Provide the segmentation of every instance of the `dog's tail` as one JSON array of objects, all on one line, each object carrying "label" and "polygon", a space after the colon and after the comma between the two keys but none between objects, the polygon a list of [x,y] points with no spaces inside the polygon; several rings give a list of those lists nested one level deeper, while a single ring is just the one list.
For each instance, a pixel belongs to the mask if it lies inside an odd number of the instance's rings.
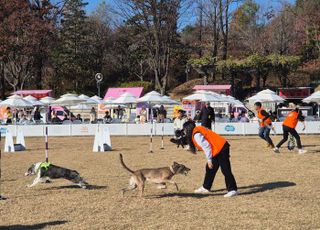
[{"label": "dog's tail", "polygon": [[120,153],[119,157],[120,155],[120,162],[123,167],[128,171],[131,173],[134,173],[134,171],[127,167],[124,162],[123,159],[123,157],[121,153]]}]

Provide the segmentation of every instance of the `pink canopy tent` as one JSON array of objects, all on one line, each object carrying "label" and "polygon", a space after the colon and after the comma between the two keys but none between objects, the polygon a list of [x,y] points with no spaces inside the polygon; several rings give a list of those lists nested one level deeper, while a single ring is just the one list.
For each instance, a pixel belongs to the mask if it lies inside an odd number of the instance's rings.
[{"label": "pink canopy tent", "polygon": [[133,95],[137,98],[138,98],[142,95],[143,89],[143,87],[132,87],[130,88],[109,88],[106,94],[105,95],[104,100],[105,100],[111,97],[116,99],[122,95],[122,94],[127,93],[127,92],[132,94]]},{"label": "pink canopy tent", "polygon": [[31,95],[32,96],[38,99],[40,99],[44,97],[48,96],[52,97],[53,95],[52,90],[19,90],[13,93],[14,94],[15,94],[23,97]]},{"label": "pink canopy tent", "polygon": [[231,93],[231,85],[197,85],[192,89],[197,90],[205,90],[212,91],[218,93],[222,93],[228,95],[232,94]]}]

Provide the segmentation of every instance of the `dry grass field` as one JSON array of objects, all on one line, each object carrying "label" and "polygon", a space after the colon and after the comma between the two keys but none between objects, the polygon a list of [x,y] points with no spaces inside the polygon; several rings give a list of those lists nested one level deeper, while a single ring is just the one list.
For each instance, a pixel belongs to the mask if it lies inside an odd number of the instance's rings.
[{"label": "dry grass field", "polygon": [[[93,137],[61,137],[49,139],[49,160],[54,164],[77,170],[91,185],[90,189],[81,189],[64,180],[57,180],[49,184],[40,184],[32,188],[25,188],[30,182],[34,179],[23,175],[31,163],[44,160],[44,138],[26,138],[28,151],[12,154],[4,153],[2,160],[2,192],[8,199],[0,202],[0,229],[163,229],[320,229],[320,136],[302,136],[302,141],[308,151],[304,156],[283,148],[281,154],[275,154],[265,147],[265,143],[256,137],[227,137],[231,145],[231,163],[239,188],[239,196],[232,198],[224,198],[225,190],[224,180],[220,170],[217,174],[212,194],[206,195],[194,195],[193,190],[201,185],[203,180],[205,159],[200,151],[196,156],[169,143],[169,137],[165,141],[165,150],[159,150],[160,138],[155,138],[154,153],[148,153],[149,137],[112,137],[114,151],[103,153],[92,153]],[[192,169],[188,176],[180,175],[174,178],[181,188],[180,194],[176,192],[173,185],[166,190],[159,190],[152,184],[147,184],[144,198],[139,198],[136,192],[129,192],[122,196],[120,190],[128,184],[129,174],[119,165],[119,153],[123,153],[126,164],[133,169],[152,167],[168,166],[174,161],[184,164]],[[276,143],[281,136],[273,137]]]}]

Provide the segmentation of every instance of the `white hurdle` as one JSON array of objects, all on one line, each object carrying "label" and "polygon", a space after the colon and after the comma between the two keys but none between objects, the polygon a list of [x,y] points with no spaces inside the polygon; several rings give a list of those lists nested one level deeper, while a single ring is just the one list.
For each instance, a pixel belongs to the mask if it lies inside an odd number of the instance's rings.
[{"label": "white hurdle", "polygon": [[97,132],[96,130],[94,141],[93,148],[93,152],[100,152],[111,151],[112,149],[110,133],[109,127],[108,129],[107,127],[102,130],[98,127]]},{"label": "white hurdle", "polygon": [[5,141],[4,152],[15,152],[14,146],[13,137],[10,131],[8,130],[7,129],[6,134]]},{"label": "white hurdle", "polygon": [[16,139],[16,144],[20,144],[25,148],[26,148],[24,135],[22,130],[20,129],[19,128]]}]

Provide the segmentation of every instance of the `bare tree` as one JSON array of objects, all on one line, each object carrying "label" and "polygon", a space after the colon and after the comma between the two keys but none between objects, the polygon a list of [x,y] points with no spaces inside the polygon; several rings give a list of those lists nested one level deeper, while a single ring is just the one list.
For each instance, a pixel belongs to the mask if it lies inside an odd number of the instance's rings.
[{"label": "bare tree", "polygon": [[15,56],[13,55],[9,55],[4,58],[3,66],[4,70],[4,76],[6,80],[12,87],[15,92],[18,89],[23,89],[24,85],[28,80],[32,78],[32,74],[33,58],[28,57],[24,55]]},{"label": "bare tree", "polygon": [[179,15],[179,9],[181,8],[182,0],[171,0],[167,1],[159,0],[148,0],[144,1],[134,0],[122,0],[118,7],[120,14],[124,17],[128,24],[134,26],[136,29],[136,36],[141,38],[145,47],[148,52],[148,63],[154,74],[155,86],[156,89],[160,90],[161,94],[164,94],[166,90],[173,49],[176,42],[177,26]]}]

